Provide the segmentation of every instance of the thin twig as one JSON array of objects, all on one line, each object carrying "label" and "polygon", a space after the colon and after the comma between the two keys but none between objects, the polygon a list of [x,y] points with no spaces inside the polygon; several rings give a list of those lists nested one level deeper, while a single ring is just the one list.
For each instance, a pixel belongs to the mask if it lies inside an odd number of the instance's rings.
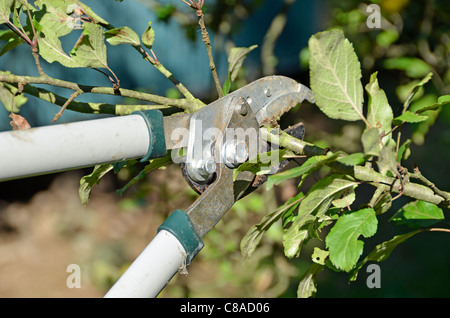
[{"label": "thin twig", "polygon": [[448,202],[450,202],[450,195],[444,191],[441,190],[436,187],[434,183],[433,183],[423,176],[418,167],[414,167],[414,173],[410,173],[409,176],[412,178],[418,179],[420,181],[425,185],[432,189],[436,194],[442,197]]},{"label": "thin twig", "polygon": [[35,61],[36,66],[38,70],[39,74],[41,77],[45,77],[47,76],[42,67],[40,63],[39,56],[37,49],[38,48],[32,48],[32,54]]},{"label": "thin twig", "polygon": [[32,47],[35,48],[37,47],[37,36],[35,28],[33,22],[33,18],[31,17],[31,13],[29,9],[29,5],[27,0],[26,3],[26,7],[28,16],[30,20],[30,23],[32,28],[33,34]]},{"label": "thin twig", "polygon": [[115,73],[111,68],[106,65],[105,65],[106,67],[111,73],[114,76],[115,82],[113,80],[113,85],[114,91],[115,91],[117,95],[120,95],[119,91],[120,87],[120,81]]},{"label": "thin twig", "polygon": [[[120,88],[120,82],[119,80],[113,71],[108,67],[107,69],[112,73],[115,78],[115,79],[113,78],[108,74],[101,70],[97,68],[93,68],[93,69],[106,76],[110,81],[113,85],[113,87],[116,91],[117,90]],[[120,93],[117,94],[120,95]]]},{"label": "thin twig", "polygon": [[198,0],[196,3],[191,0],[188,2],[185,0],[181,0],[186,4],[193,9],[194,9],[198,18],[198,22],[202,32],[202,39],[205,44],[209,61],[210,70],[211,70],[214,81],[219,98],[223,97],[223,93],[219,78],[217,72],[213,57],[211,44],[207,30],[204,21],[204,15],[202,10],[205,0]]},{"label": "thin twig", "polygon": [[9,17],[6,17],[0,10],[0,16],[4,19],[5,19],[7,23],[7,27],[17,34],[26,42],[31,46],[32,44],[32,42],[26,34],[18,29],[14,24],[9,21]]},{"label": "thin twig", "polygon": [[441,232],[445,232],[450,233],[450,229],[442,228],[431,228],[426,230],[430,231]]},{"label": "thin twig", "polygon": [[53,122],[54,122],[59,119],[62,115],[64,111],[67,107],[75,98],[83,93],[83,91],[79,90],[73,93],[62,106],[59,112],[56,114],[55,115],[52,121]]}]

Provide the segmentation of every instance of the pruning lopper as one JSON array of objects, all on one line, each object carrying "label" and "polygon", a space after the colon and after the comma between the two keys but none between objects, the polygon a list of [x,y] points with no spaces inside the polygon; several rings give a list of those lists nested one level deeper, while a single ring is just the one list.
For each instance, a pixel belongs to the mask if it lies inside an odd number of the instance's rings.
[{"label": "pruning lopper", "polygon": [[[183,175],[190,186],[201,195],[185,210],[175,210],[158,229],[157,235],[104,297],[156,297],[177,272],[186,272],[186,267],[203,247],[202,239],[237,201],[260,186],[265,181],[266,175],[243,169],[236,175],[236,167],[270,152],[270,146],[261,139],[260,128],[275,121],[286,112],[306,99],[313,104],[314,100],[311,90],[290,78],[279,76],[268,76],[255,81],[237,90],[191,114],[165,116],[158,110],[139,111],[127,116],[100,119],[0,133],[0,147],[7,151],[0,158],[0,167],[8,167],[8,171],[0,171],[0,181],[16,178],[94,165],[102,163],[122,161],[138,157],[144,161],[165,156],[170,152],[172,161],[181,164]],[[302,140],[305,132],[301,123],[290,129],[289,133]],[[279,165],[273,169],[280,169]]]}]

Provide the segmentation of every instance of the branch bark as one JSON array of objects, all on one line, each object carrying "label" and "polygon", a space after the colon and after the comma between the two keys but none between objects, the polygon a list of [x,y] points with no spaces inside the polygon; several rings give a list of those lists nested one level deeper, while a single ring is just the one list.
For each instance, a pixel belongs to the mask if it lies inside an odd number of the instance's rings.
[{"label": "branch bark", "polygon": [[[81,85],[76,83],[53,78],[49,76],[40,77],[22,76],[11,74],[8,72],[0,71],[0,82],[4,82],[12,84],[22,83],[26,85],[24,91],[27,92],[28,84],[45,84],[68,89],[75,91],[80,91],[83,93],[90,93],[112,95],[117,95],[118,91],[111,87],[105,87]],[[156,95],[121,88],[119,91],[121,96],[151,102],[159,105],[174,106],[182,109],[189,113],[194,112],[203,107],[204,103],[197,99],[174,99]]]},{"label": "branch bark", "polygon": [[204,43],[206,48],[209,61],[209,65],[214,81],[219,98],[223,97],[223,93],[216,67],[214,61],[210,39],[205,24],[204,19],[204,15],[202,9],[205,0],[198,0],[196,3],[192,0],[188,0],[189,2],[182,0],[185,4],[194,9],[198,18],[198,23],[201,29],[202,33],[202,39]]},{"label": "branch bark", "polygon": [[[362,166],[348,166],[338,162],[334,162],[327,165],[333,170],[338,173],[345,174],[351,176],[357,180],[362,181],[391,192],[400,193],[411,198],[426,201],[437,205],[443,208],[450,209],[450,202],[446,200],[450,193],[440,190],[442,195],[438,195],[435,190],[421,184],[410,182],[403,182],[398,179],[385,176],[370,168]],[[326,154],[326,150],[293,137],[284,132],[274,128],[261,128],[262,138],[269,142],[277,144],[281,147],[286,148],[299,155],[313,156]]]},{"label": "branch bark", "polygon": [[[139,105],[117,104],[100,103],[86,102],[72,101],[66,106],[67,109],[82,113],[98,114],[127,115],[135,111],[143,110],[158,109],[162,111],[164,115],[170,115],[182,111],[182,109],[177,107],[165,105],[154,104],[150,105],[144,104]],[[31,85],[25,85],[23,91],[23,92],[41,99],[58,106],[63,107],[67,100],[68,99],[42,88],[38,88]],[[14,84],[6,84],[10,85],[14,86]]]}]

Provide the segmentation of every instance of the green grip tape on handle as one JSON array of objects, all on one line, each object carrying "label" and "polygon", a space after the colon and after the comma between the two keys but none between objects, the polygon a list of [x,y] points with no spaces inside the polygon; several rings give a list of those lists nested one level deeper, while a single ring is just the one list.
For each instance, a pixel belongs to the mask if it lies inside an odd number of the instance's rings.
[{"label": "green grip tape on handle", "polygon": [[187,255],[186,264],[187,266],[191,261],[203,247],[204,244],[201,238],[197,233],[189,217],[185,211],[181,210],[175,210],[163,223],[158,229],[158,233],[160,230],[164,230],[170,233],[176,237],[185,250]]},{"label": "green grip tape on handle", "polygon": [[141,160],[142,163],[152,158],[156,158],[164,156],[167,154],[165,139],[163,119],[163,113],[159,110],[144,110],[131,113],[133,114],[140,115],[146,122],[149,134],[149,145],[148,150],[146,154]]}]

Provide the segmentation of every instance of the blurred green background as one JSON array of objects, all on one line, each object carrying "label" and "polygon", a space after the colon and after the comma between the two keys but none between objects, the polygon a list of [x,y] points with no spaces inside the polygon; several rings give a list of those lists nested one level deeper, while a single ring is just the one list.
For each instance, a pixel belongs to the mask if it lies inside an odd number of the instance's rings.
[{"label": "blurred green background", "polygon": [[[120,197],[114,192],[139,172],[139,165],[115,175],[107,175],[94,190],[88,207],[82,207],[77,196],[79,180],[90,169],[0,183],[0,297],[101,297],[111,285],[154,236],[157,228],[173,210],[188,206],[197,196],[184,182],[178,167],[174,165],[155,171]],[[226,75],[226,52],[232,46],[260,45],[247,59],[236,84],[241,85],[265,75],[276,74],[287,75],[309,86],[307,40],[313,33],[339,26],[353,44],[362,66],[364,86],[372,72],[377,71],[380,85],[385,91],[396,115],[400,112],[408,88],[431,71],[434,76],[413,102],[417,105],[437,100],[438,95],[450,94],[449,47],[450,2],[444,0],[316,1],[267,1],[207,0],[205,10],[207,26],[216,48],[217,62],[222,81]],[[318,240],[308,243],[298,259],[290,260],[283,256],[281,224],[276,224],[267,232],[251,259],[243,261],[240,251],[240,241],[250,227],[298,191],[294,179],[266,192],[263,187],[237,204],[204,239],[206,245],[188,269],[188,277],[177,275],[162,293],[161,297],[295,297],[299,278],[311,263],[310,257],[313,246],[324,243]],[[356,282],[349,283],[347,274],[326,270],[319,275],[317,297],[450,297],[450,235],[439,232],[426,232],[418,234],[396,248],[388,260],[381,264],[381,289],[369,289],[366,284],[368,274],[362,269]],[[127,0],[120,2],[110,0],[107,4],[84,1],[97,12],[115,25],[129,25],[139,33],[145,29],[149,19],[154,21],[157,40],[156,54],[190,88],[206,102],[215,96],[201,37],[194,14],[180,1]],[[425,175],[441,189],[450,190],[450,110],[447,106],[426,122],[405,127],[403,136],[412,136],[412,154],[406,165],[410,169],[417,163]],[[328,120],[314,105],[305,104],[283,117],[280,125],[285,126],[301,121],[306,125],[306,141],[349,152],[361,151],[359,138],[363,128],[362,124]],[[117,65],[119,78],[130,87],[157,93],[170,93],[167,83],[155,76],[148,65],[141,66],[131,51],[115,53],[111,50],[110,66]],[[366,241],[364,257],[376,244],[410,230],[386,222],[408,200],[402,197],[394,201],[392,209],[379,218],[380,229],[376,236]],[[48,124],[55,110],[34,100],[22,110],[33,126]],[[26,60],[24,50],[0,57],[0,67],[24,74],[27,70],[19,61]],[[66,288],[66,266],[72,263],[80,264],[82,272],[82,289]],[[366,23],[368,16],[367,5],[377,3],[381,9],[381,29],[369,29]],[[86,80],[83,74],[66,75],[54,65],[45,65],[57,76]],[[362,203],[370,197],[373,191],[370,187],[360,186],[357,193]],[[79,120],[76,114],[64,114],[66,121]],[[2,130],[7,130],[8,121],[4,118]],[[311,185],[312,179],[301,190],[305,192]],[[315,177],[319,178],[325,172],[319,171]],[[448,220],[440,226],[448,227]]]}]

